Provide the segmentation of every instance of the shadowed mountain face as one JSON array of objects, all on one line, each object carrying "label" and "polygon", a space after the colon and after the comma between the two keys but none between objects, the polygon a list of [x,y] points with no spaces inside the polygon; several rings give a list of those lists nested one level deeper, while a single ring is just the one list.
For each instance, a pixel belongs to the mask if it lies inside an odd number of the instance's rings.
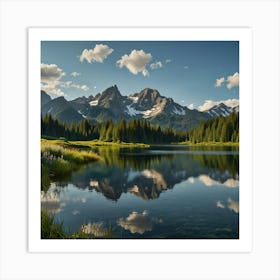
[{"label": "shadowed mountain face", "polygon": [[174,102],[173,98],[164,97],[155,89],[146,88],[138,93],[127,96],[123,96],[116,85],[108,88],[95,96],[81,97],[68,101],[63,97],[52,99],[44,92],[41,92],[42,105],[41,110],[41,115],[51,114],[54,118],[67,123],[74,122],[78,122],[83,119],[87,119],[92,122],[102,122],[109,120],[118,121],[122,119],[130,120],[131,119],[148,119],[152,124],[161,126],[164,128],[171,127],[178,130],[184,130],[194,127],[203,121],[211,117],[208,113],[203,113],[196,110],[191,110]]},{"label": "shadowed mountain face", "polygon": [[48,102],[41,107],[41,115],[43,116],[47,114],[53,115],[52,116],[56,119],[57,119],[62,122],[68,123],[81,121],[83,118],[71,105],[63,96],[53,99]]},{"label": "shadowed mountain face", "polygon": [[46,104],[51,101],[51,97],[44,91],[41,90],[41,108]]}]

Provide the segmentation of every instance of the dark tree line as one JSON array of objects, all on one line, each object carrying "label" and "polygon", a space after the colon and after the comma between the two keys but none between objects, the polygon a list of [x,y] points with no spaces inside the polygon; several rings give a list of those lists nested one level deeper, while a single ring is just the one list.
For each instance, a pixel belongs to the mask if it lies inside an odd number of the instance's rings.
[{"label": "dark tree line", "polygon": [[59,122],[58,120],[53,118],[52,116],[47,114],[42,118],[41,119],[41,135],[53,137],[57,138],[62,137],[63,137],[69,140],[85,140],[98,139],[99,134],[97,128],[91,125],[86,119],[81,121],[78,123],[73,123],[69,125],[64,123]]},{"label": "dark tree line", "polygon": [[63,137],[69,140],[91,140],[98,139],[102,141],[115,142],[125,142],[158,143],[168,143],[182,141],[184,138],[172,129],[163,129],[159,126],[156,127],[151,125],[148,121],[135,119],[129,121],[123,120],[116,122],[110,120],[103,123],[94,125],[90,124],[88,120],[85,119],[78,123],[77,124],[73,123],[69,125],[62,123],[55,119],[50,115],[45,115],[41,120],[41,135],[54,137],[56,138]]},{"label": "dark tree line", "polygon": [[92,124],[86,119],[85,119],[78,123],[67,124],[59,122],[50,115],[46,115],[41,118],[41,135],[54,137],[56,138],[63,137],[69,140],[91,140],[98,139],[102,141],[113,142],[125,142],[158,143],[167,143],[185,141],[191,141],[192,143],[209,142],[239,142],[239,114],[232,113],[227,117],[221,116],[217,118],[201,122],[199,126],[191,130],[183,132],[177,132],[171,128],[163,129],[159,126],[152,126],[149,121],[145,120],[135,119],[129,121],[123,120],[118,122],[114,122],[111,120],[98,124]]},{"label": "dark tree line", "polygon": [[114,123],[111,121],[106,122],[101,125],[100,130],[99,139],[103,141],[111,141],[115,142],[119,141],[124,142],[131,142],[154,143],[167,143],[176,142],[180,141],[180,136],[172,129],[163,129],[159,126],[153,126],[146,120],[133,119],[129,121],[121,120],[120,122]]},{"label": "dark tree line", "polygon": [[198,127],[186,132],[186,140],[193,143],[208,142],[239,142],[239,114],[233,113],[226,117],[220,116],[220,117],[202,122]]}]

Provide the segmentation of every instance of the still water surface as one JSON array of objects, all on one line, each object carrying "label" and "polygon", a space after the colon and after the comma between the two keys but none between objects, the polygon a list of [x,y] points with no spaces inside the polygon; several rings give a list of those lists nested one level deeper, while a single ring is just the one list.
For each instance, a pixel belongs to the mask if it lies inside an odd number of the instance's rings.
[{"label": "still water surface", "polygon": [[82,166],[80,170],[72,173],[70,178],[66,179],[62,182],[53,182],[47,192],[41,192],[41,207],[54,214],[56,219],[62,221],[66,231],[71,232],[77,231],[82,228],[85,233],[90,233],[101,238],[108,227],[113,228],[113,237],[118,238],[177,238],[200,239],[234,239],[239,238],[239,155],[238,148],[191,148],[184,146],[153,146],[147,149],[124,148],[118,149],[100,148],[96,151],[105,158],[104,162],[96,162],[88,165]]}]

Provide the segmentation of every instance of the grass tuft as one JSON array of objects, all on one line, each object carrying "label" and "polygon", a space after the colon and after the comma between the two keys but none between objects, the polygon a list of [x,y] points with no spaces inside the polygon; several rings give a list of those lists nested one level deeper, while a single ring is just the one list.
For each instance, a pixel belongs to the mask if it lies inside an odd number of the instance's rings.
[{"label": "grass tuft", "polygon": [[[41,210],[41,239],[92,239],[96,238],[94,234],[89,234],[83,231],[82,229],[76,232],[72,233],[67,233],[63,228],[63,222],[59,222],[55,220],[54,216],[49,214],[45,210]],[[114,238],[113,235],[113,228],[110,226],[104,230],[104,234],[101,238]]]},{"label": "grass tuft", "polygon": [[78,170],[82,164],[85,164],[99,160],[103,160],[100,156],[88,150],[84,150],[71,147],[65,147],[58,143],[68,143],[64,140],[51,140],[41,139],[41,185],[42,189],[47,188],[52,180],[64,178],[68,175],[73,171]]}]

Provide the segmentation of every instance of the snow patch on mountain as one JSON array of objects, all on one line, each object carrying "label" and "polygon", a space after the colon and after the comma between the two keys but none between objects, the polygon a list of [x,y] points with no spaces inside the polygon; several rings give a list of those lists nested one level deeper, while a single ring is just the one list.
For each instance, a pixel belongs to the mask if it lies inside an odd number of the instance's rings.
[{"label": "snow patch on mountain", "polygon": [[91,107],[92,106],[97,106],[98,104],[98,100],[94,100],[89,103]]},{"label": "snow patch on mountain", "polygon": [[87,118],[81,111],[81,110],[76,111],[83,116],[82,117],[86,119]]},{"label": "snow patch on mountain", "polygon": [[184,109],[183,108],[179,108],[179,109],[176,107],[174,107],[173,112],[174,114],[181,115],[185,115],[186,114]]},{"label": "snow patch on mountain", "polygon": [[126,106],[127,110],[127,113],[131,116],[135,116],[139,114],[142,114],[142,111],[139,111],[133,108],[131,103],[130,105]]},{"label": "snow patch on mountain", "polygon": [[138,96],[128,96],[129,99],[133,101],[133,103],[137,103],[139,98]]},{"label": "snow patch on mountain", "polygon": [[222,104],[222,103],[228,107],[233,108],[237,106],[239,106],[239,99],[228,99],[226,100],[215,101],[209,100],[205,100],[204,104],[200,106],[198,106],[198,110],[202,112],[204,112],[214,107],[215,106]]},{"label": "snow patch on mountain", "polygon": [[132,107],[134,105],[132,104],[126,106],[127,110],[126,112],[131,116],[135,116],[140,114],[143,115],[143,118],[149,118],[156,115],[161,112],[161,107],[156,105],[154,106],[150,109],[143,111],[136,110],[136,109]]}]

